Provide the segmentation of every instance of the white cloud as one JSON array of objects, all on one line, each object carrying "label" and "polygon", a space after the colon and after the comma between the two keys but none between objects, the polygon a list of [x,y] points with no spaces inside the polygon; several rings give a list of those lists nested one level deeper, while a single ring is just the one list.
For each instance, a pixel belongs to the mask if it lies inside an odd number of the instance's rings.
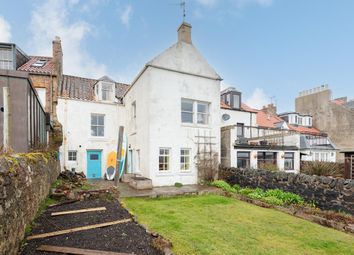
[{"label": "white cloud", "polygon": [[249,106],[255,109],[261,109],[261,108],[269,103],[269,97],[262,89],[258,88],[256,88],[253,92],[251,96],[245,100],[245,103]]},{"label": "white cloud", "polygon": [[4,17],[0,16],[0,42],[10,42],[11,38],[11,27],[9,23],[8,23]]},{"label": "white cloud", "polygon": [[84,50],[82,45],[85,39],[92,34],[92,26],[83,20],[79,20],[75,22],[70,22],[70,4],[76,3],[72,1],[50,0],[34,9],[32,13],[30,28],[32,36],[30,41],[31,47],[36,55],[43,55],[52,56],[52,45],[51,41],[57,36],[61,37],[63,51],[64,69],[64,73],[88,77],[97,78],[105,74],[106,74],[106,65],[97,63],[92,56]]},{"label": "white cloud", "polygon": [[121,13],[120,18],[120,19],[123,25],[125,25],[125,26],[129,27],[130,21],[132,16],[133,10],[133,9],[131,5],[129,5],[125,6],[125,7]]}]

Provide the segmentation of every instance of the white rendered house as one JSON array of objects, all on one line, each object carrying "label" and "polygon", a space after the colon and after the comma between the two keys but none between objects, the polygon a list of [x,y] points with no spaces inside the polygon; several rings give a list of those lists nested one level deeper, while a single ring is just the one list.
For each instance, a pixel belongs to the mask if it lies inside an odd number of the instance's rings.
[{"label": "white rendered house", "polygon": [[125,84],[116,83],[107,77],[103,77],[98,80],[90,79],[79,77],[64,75],[63,80],[59,88],[59,92],[57,112],[58,119],[62,125],[63,129],[63,143],[60,149],[60,159],[62,170],[66,169],[84,173],[89,178],[103,178],[107,168],[112,164],[109,161],[109,155],[116,152],[117,148],[118,131],[118,127],[125,124],[125,108],[121,102],[121,98],[129,86]]},{"label": "white rendered house", "polygon": [[[178,42],[147,63],[132,84],[124,98],[124,102],[126,109],[126,128],[128,136],[129,149],[132,155],[139,157],[138,164],[132,167],[132,173],[138,173],[152,180],[153,186],[173,185],[177,182],[185,184],[196,184],[198,180],[198,171],[196,165],[198,155],[204,148],[200,145],[207,143],[217,155],[220,150],[220,100],[219,95],[221,79],[194,46],[191,41],[191,26],[184,22],[178,30]],[[220,160],[218,154],[216,160]]]},{"label": "white rendered house", "polygon": [[97,80],[68,76],[64,76],[63,81],[59,89],[59,100],[57,110],[58,119],[63,126],[64,141],[60,151],[62,168],[83,172],[90,178],[103,178],[105,171],[110,165],[111,154],[117,150],[119,126],[124,126],[128,141],[128,162],[127,173],[132,173],[151,179],[153,186],[173,185],[177,182],[184,184],[198,184],[198,172],[196,163],[200,162],[201,155],[208,153],[214,157],[216,165],[220,159],[220,77],[193,45],[191,39],[191,26],[185,22],[178,28],[178,41],[169,48],[146,64],[130,86],[123,84],[116,83],[107,77]]}]

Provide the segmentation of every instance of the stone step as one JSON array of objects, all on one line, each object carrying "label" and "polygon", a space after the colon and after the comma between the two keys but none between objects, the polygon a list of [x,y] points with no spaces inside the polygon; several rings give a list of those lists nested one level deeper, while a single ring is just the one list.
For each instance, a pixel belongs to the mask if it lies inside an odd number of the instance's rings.
[{"label": "stone step", "polygon": [[141,190],[152,189],[152,180],[148,178],[140,176],[133,176],[135,177],[131,177],[131,181],[129,182],[129,186],[133,187],[134,189]]}]

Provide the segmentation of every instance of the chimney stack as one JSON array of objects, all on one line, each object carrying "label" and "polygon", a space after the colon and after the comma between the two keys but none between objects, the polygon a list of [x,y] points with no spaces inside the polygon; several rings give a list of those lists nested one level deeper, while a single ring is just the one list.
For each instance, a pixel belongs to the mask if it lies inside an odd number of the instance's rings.
[{"label": "chimney stack", "polygon": [[263,106],[262,111],[270,115],[277,115],[277,110],[276,106],[272,103],[270,104],[266,105],[268,106]]},{"label": "chimney stack", "polygon": [[183,22],[178,29],[178,42],[183,42],[187,43],[192,44],[191,36],[191,32],[192,26],[189,24],[185,22]]}]

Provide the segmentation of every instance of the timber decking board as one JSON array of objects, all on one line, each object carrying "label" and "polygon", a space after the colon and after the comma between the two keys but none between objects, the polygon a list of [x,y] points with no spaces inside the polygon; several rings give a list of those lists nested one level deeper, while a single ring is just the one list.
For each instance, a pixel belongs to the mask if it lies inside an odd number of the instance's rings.
[{"label": "timber decking board", "polygon": [[122,219],[124,220],[120,220],[92,225],[91,225],[80,227],[69,229],[52,232],[42,234],[32,235],[28,237],[27,236],[27,240],[50,237],[60,235],[76,232],[86,230],[103,227],[119,224],[129,222],[133,220],[131,219]]},{"label": "timber decking board", "polygon": [[88,212],[101,211],[106,210],[106,207],[98,207],[94,208],[89,208],[76,210],[64,211],[55,212],[51,213],[51,216],[55,216],[64,215],[80,213]]},{"label": "timber decking board", "polygon": [[50,252],[55,252],[67,254],[80,255],[132,255],[132,253],[124,253],[105,251],[94,250],[88,249],[84,249],[69,247],[56,246],[46,245],[42,245],[35,249],[39,251]]}]

